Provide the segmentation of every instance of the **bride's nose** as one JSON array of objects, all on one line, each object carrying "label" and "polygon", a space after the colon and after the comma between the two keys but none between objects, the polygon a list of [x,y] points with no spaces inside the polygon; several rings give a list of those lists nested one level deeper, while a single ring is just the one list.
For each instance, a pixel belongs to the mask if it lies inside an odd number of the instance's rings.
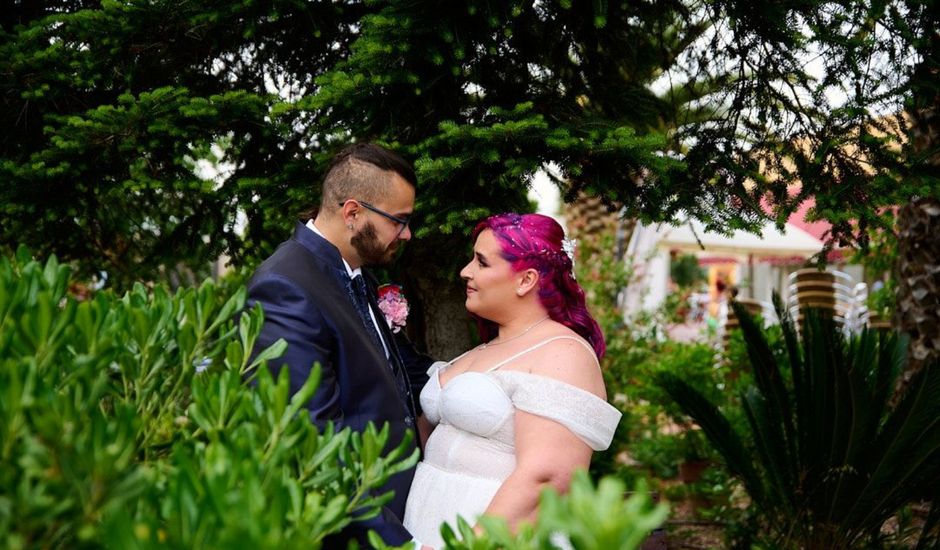
[{"label": "bride's nose", "polygon": [[466,281],[471,279],[470,273],[468,267],[469,269],[470,264],[469,263],[463,267],[460,272],[459,275],[462,279]]}]

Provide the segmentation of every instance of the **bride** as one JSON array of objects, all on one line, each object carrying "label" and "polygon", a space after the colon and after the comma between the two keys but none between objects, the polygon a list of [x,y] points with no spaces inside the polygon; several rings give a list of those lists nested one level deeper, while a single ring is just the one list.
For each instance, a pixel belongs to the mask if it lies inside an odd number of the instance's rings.
[{"label": "bride", "polygon": [[404,525],[420,543],[437,549],[443,546],[439,530],[443,522],[455,524],[458,515],[472,522],[481,514],[505,518],[511,527],[523,520],[534,521],[539,494],[546,485],[566,492],[573,471],[588,467],[593,451],[608,448],[621,414],[606,402],[606,393],[598,361],[606,349],[598,324],[586,310],[584,293],[572,274],[572,261],[562,248],[563,230],[553,219],[538,214],[501,214],[487,219],[475,227],[473,257],[459,274],[466,282],[466,307],[478,321],[484,343],[449,362],[436,362],[429,371],[430,379],[419,396],[428,420],[435,426],[426,443],[424,460],[418,465],[405,510]]}]

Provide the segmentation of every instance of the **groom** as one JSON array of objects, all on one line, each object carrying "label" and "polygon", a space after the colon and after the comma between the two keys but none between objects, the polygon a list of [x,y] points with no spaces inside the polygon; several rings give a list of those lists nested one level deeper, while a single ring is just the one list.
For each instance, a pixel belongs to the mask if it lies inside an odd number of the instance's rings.
[{"label": "groom", "polygon": [[[400,443],[407,429],[415,429],[418,412],[417,395],[426,381],[430,358],[417,353],[405,338],[392,333],[376,303],[375,280],[361,267],[385,265],[391,261],[400,245],[411,238],[409,219],[413,211],[416,179],[413,168],[396,154],[377,145],[365,143],[348,146],[334,158],[323,181],[321,206],[315,219],[297,223],[293,237],[282,244],[257,270],[248,285],[248,307],[261,303],[265,317],[255,354],[283,337],[289,344],[284,356],[269,363],[273,375],[285,368],[289,370],[291,394],[296,393],[307,379],[314,362],[321,365],[322,376],[318,390],[306,406],[312,421],[320,427],[330,420],[340,429],[363,430],[368,422],[390,424],[389,450]],[[412,539],[401,523],[414,469],[393,476],[383,490],[394,490],[394,496],[377,517],[353,524],[334,545],[345,547],[345,539],[356,538],[366,547],[366,532],[374,529],[388,544],[399,545]]]}]

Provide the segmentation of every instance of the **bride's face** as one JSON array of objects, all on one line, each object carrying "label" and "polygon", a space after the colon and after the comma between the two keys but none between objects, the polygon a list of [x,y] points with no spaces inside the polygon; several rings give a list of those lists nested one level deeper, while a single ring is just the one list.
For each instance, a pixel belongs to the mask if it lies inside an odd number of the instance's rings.
[{"label": "bride's face", "polygon": [[512,271],[510,263],[502,257],[502,248],[491,230],[487,229],[479,234],[474,245],[473,256],[469,263],[461,270],[460,275],[466,283],[466,298],[465,305],[468,311],[484,318],[493,320],[494,314],[512,305],[517,297],[515,290],[518,286],[516,274]]}]

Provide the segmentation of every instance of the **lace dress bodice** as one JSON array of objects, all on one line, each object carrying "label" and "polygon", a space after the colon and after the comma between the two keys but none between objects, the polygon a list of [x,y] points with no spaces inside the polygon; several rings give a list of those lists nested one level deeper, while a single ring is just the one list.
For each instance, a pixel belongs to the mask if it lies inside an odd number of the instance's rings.
[{"label": "lace dress bodice", "polygon": [[621,415],[619,411],[592,393],[549,377],[500,368],[522,355],[558,339],[572,339],[590,348],[583,340],[568,336],[560,336],[545,340],[503,361],[484,372],[465,372],[454,377],[442,387],[439,374],[455,361],[434,363],[429,371],[430,378],[419,396],[428,421],[437,426],[426,444],[424,460],[419,464],[406,507],[405,526],[423,543],[440,548],[439,525],[444,521],[454,523],[457,514],[472,522],[483,512],[503,481],[511,474],[516,465],[514,412],[519,410],[553,420],[564,426],[597,452],[609,446]]}]

